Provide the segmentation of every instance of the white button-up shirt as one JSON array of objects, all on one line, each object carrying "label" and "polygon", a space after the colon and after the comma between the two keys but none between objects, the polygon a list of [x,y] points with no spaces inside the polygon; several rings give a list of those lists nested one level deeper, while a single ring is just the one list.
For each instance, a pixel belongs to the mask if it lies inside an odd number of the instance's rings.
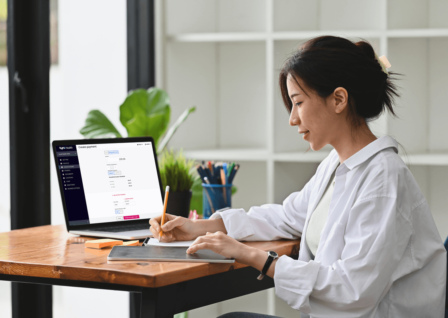
[{"label": "white button-up shirt", "polygon": [[327,221],[321,233],[321,240],[314,260],[310,259],[305,235],[310,217],[321,197],[332,173],[340,160],[334,148],[319,166],[316,173],[301,191],[293,193],[286,198],[282,205],[268,204],[251,208],[247,214],[242,208],[214,213],[213,218],[222,217],[229,236],[239,240],[252,241],[302,238],[299,259],[295,260],[287,256],[280,257],[276,263],[274,279],[276,294],[294,308],[302,312],[302,317],[391,317],[395,318],[424,317],[442,318],[444,314],[446,279],[446,252],[427,203],[412,174],[399,156],[397,143],[392,137],[384,136],[371,143],[342,163],[336,170],[336,181]]}]

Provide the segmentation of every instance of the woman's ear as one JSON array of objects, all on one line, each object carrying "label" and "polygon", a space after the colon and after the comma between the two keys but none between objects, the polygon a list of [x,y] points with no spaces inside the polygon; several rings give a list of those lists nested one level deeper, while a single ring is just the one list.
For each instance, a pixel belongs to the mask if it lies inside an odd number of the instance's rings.
[{"label": "woman's ear", "polygon": [[348,104],[348,93],[346,89],[342,87],[339,87],[334,90],[332,96],[334,99],[334,103],[335,111],[337,114],[342,113],[346,108]]}]

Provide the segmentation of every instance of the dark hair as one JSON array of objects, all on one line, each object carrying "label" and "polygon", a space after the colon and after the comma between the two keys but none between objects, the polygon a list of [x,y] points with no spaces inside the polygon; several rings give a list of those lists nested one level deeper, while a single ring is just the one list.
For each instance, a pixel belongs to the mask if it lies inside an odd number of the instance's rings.
[{"label": "dark hair", "polygon": [[297,80],[298,76],[308,87],[316,92],[322,98],[328,97],[338,86],[346,89],[348,93],[348,116],[355,128],[365,122],[378,118],[386,108],[395,116],[397,116],[393,110],[394,96],[399,97],[396,86],[392,81],[397,73],[389,72],[389,76],[385,73],[375,56],[374,48],[366,41],[362,40],[356,43],[344,38],[332,36],[322,36],[309,40],[304,44],[287,59],[280,73],[279,80],[282,97],[287,110],[291,111],[292,103],[288,95],[286,80],[290,73],[300,87]]}]

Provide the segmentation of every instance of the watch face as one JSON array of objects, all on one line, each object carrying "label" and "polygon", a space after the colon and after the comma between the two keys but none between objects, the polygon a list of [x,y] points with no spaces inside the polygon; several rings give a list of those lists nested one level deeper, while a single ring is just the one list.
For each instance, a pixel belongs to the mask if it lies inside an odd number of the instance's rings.
[{"label": "watch face", "polygon": [[278,254],[274,251],[269,251],[268,253],[270,254],[268,255],[274,258],[277,258],[278,256]]}]

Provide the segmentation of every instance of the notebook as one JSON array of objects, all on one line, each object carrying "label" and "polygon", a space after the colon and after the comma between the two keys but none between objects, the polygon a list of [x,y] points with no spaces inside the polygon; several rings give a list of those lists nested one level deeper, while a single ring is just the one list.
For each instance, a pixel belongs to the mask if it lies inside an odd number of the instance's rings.
[{"label": "notebook", "polygon": [[175,247],[153,246],[114,246],[109,255],[107,261],[125,261],[129,260],[138,261],[151,261],[182,262],[218,263],[234,263],[236,259],[230,259],[215,253],[210,250],[201,250],[193,254],[187,254],[186,251],[189,247]]},{"label": "notebook", "polygon": [[150,238],[150,239],[147,244],[147,245],[156,246],[175,247],[188,247],[192,245],[194,241],[195,240],[187,241],[175,241],[167,243],[161,242],[159,242],[159,240],[154,238]]}]

